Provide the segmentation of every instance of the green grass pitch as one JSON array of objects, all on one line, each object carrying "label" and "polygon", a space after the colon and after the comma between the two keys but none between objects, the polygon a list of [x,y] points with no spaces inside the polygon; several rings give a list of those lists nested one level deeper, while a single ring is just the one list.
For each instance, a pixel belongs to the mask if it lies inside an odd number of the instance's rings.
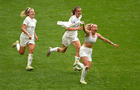
[{"label": "green grass pitch", "polygon": [[[0,0],[0,90],[140,90],[140,27],[140,0]],[[72,45],[70,46],[65,54],[59,53],[52,53],[50,57],[46,57],[46,53],[49,46],[55,47],[56,46],[61,46],[62,41],[61,41],[63,33],[65,32],[64,28],[56,25],[57,20],[67,21],[69,18],[71,9],[76,6],[80,6],[82,9],[82,20],[86,23],[94,23],[98,24],[99,29],[99,33],[105,37],[120,45],[120,48],[116,48],[100,40],[97,41],[93,48],[93,62],[91,70],[88,73],[86,77],[87,85],[82,85],[79,83],[81,72],[73,72],[72,67],[76,50]],[[21,31],[21,26],[24,18],[19,17],[21,11],[27,7],[32,7],[35,9],[37,22],[36,32],[40,40],[36,42],[36,46],[34,54],[33,64],[32,64],[35,68],[35,70],[31,72],[27,72],[25,69],[27,61],[28,49],[26,47],[26,53],[22,56],[17,53],[15,48],[10,48],[11,44],[19,38]],[[84,32],[79,30],[79,38],[82,44],[84,40]]]}]

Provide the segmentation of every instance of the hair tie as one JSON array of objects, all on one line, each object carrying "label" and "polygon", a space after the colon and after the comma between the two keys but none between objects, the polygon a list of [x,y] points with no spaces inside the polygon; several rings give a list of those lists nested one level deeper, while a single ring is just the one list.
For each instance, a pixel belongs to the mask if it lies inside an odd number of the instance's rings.
[{"label": "hair tie", "polygon": [[29,12],[31,8],[28,8],[27,12]]}]

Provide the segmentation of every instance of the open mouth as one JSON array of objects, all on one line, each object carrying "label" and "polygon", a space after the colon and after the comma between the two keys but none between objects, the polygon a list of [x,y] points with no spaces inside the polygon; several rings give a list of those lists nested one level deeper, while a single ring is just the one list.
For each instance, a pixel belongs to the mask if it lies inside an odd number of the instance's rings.
[{"label": "open mouth", "polygon": [[80,15],[81,15],[81,13],[77,14]]},{"label": "open mouth", "polygon": [[94,31],[97,32],[97,30]]}]

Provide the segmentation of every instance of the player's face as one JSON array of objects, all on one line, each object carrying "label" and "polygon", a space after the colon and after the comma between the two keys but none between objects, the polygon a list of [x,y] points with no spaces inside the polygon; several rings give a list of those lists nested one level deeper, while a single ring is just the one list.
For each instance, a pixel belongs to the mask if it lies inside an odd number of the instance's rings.
[{"label": "player's face", "polygon": [[29,12],[29,16],[32,18],[34,18],[35,14],[34,9],[31,9]]},{"label": "player's face", "polygon": [[75,16],[79,18],[82,13],[81,8],[77,8],[75,14],[77,15]]},{"label": "player's face", "polygon": [[95,33],[97,32],[98,28],[99,27],[95,24],[92,24],[91,31]]}]

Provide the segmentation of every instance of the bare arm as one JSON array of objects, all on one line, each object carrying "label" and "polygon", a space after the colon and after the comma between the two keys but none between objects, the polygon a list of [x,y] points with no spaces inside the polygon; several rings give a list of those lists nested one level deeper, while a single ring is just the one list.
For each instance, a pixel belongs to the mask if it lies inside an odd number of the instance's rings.
[{"label": "bare arm", "polygon": [[37,41],[38,39],[38,37],[35,31],[34,34]]},{"label": "bare arm", "polygon": [[86,34],[89,34],[89,31],[85,29],[85,24],[83,24],[83,29]]},{"label": "bare arm", "polygon": [[26,31],[26,25],[24,23],[21,28],[22,32],[23,32],[28,35],[29,39],[31,39],[31,35]]},{"label": "bare arm", "polygon": [[119,45],[115,44],[106,38],[104,38],[101,34],[97,33],[97,36],[102,40],[103,40],[108,43],[114,46],[115,47],[119,47]]},{"label": "bare arm", "polygon": [[66,31],[73,31],[78,30],[82,30],[82,27],[79,26],[75,28],[71,27],[66,28]]}]

